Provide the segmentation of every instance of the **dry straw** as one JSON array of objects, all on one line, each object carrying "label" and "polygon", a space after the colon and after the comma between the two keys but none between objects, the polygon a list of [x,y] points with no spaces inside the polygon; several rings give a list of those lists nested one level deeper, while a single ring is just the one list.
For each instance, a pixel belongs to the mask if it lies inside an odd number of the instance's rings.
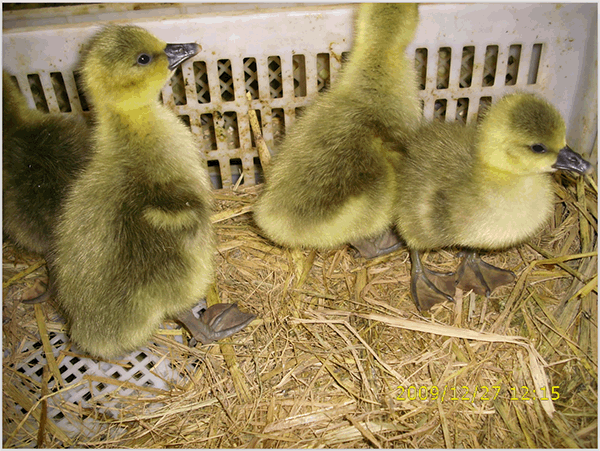
[{"label": "dry straw", "polygon": [[[90,400],[91,407],[62,403],[59,407],[81,421],[81,436],[63,431],[45,414],[48,399],[60,400],[66,391],[90,382],[90,378],[58,384],[60,361],[71,351],[62,351],[56,360],[50,357],[41,383],[15,370],[25,341],[39,341],[49,357],[51,346],[47,335],[63,329],[50,303],[33,307],[19,303],[24,293],[43,272],[38,258],[4,244],[4,349],[10,351],[3,360],[3,438],[5,447],[33,447],[36,443],[48,447],[237,447],[428,448],[597,447],[597,190],[595,180],[557,175],[557,199],[552,222],[529,243],[507,251],[483,255],[490,262],[518,273],[516,284],[496,290],[488,300],[470,293],[456,292],[456,304],[438,306],[429,316],[420,315],[408,296],[409,261],[406,249],[374,260],[356,259],[352,248],[345,247],[328,251],[292,251],[277,247],[261,236],[250,215],[259,187],[216,192],[218,209],[212,218],[218,235],[216,284],[207,302],[236,302],[259,316],[246,330],[217,344],[192,348],[173,339],[181,330],[160,330],[150,348],[160,358],[168,359],[181,369],[184,382],[174,382],[169,391],[139,387],[137,396],[124,396],[116,389],[110,396],[120,407],[105,408],[103,397]],[[427,254],[423,261],[436,270],[449,271],[458,265],[453,253],[446,250]],[[84,435],[84,418],[94,418],[100,425],[97,433]],[[135,379],[122,384],[122,388],[137,387]]]}]

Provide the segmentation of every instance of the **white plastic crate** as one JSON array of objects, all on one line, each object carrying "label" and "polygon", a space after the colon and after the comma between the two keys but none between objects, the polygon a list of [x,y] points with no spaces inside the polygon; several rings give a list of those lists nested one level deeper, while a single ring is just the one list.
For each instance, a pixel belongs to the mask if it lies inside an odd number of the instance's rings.
[{"label": "white plastic crate", "polygon": [[[251,107],[259,111],[265,139],[271,148],[292,124],[298,111],[334,82],[347,52],[351,50],[354,5],[331,5],[234,12],[131,19],[131,11],[110,14],[113,23],[131,23],[144,27],[167,42],[198,42],[203,49],[198,55],[183,64],[162,92],[163,101],[175,110],[191,128],[206,158],[215,188],[230,187],[234,184],[252,185],[259,180],[260,165],[250,132],[246,91],[252,94]],[[468,122],[475,120],[480,107],[496,100],[503,95],[519,89],[536,92],[550,100],[560,111],[567,122],[569,144],[577,151],[589,157],[597,138],[597,4],[508,4],[426,4],[420,6],[420,23],[415,39],[406,51],[415,59],[422,89],[420,93],[425,117]],[[3,67],[14,74],[31,107],[68,114],[79,114],[88,110],[74,72],[82,44],[105,23],[99,14],[98,21],[53,25],[3,30]],[[179,380],[166,359],[161,362],[160,377],[156,373],[149,350],[145,348],[126,357],[133,365],[134,371],[122,371],[122,367],[79,358],[64,358],[64,376],[72,383],[87,374],[100,374],[118,380],[161,387],[169,380]],[[40,381],[44,355],[39,343],[29,343],[30,356],[18,370]],[[92,398],[116,387],[92,385],[62,394],[65,401],[85,405]],[[51,410],[50,416],[60,428],[75,433],[88,433],[72,427],[69,419],[51,415],[59,411]],[[54,336],[56,353],[65,346],[67,339],[62,333]]]},{"label": "white plastic crate", "polygon": [[[353,6],[313,6],[293,9],[289,8],[213,15],[208,14],[112,21],[119,23],[134,23],[146,28],[167,42],[197,41],[203,50],[183,65],[163,90],[162,97],[190,126],[206,155],[213,182],[216,187],[230,187],[244,173],[243,184],[250,185],[257,182],[259,161],[253,145],[246,113],[248,108],[245,92],[253,94],[252,108],[259,110],[265,139],[270,146],[293,123],[297,109],[303,107],[334,80],[342,64],[343,54],[352,48]],[[567,122],[570,146],[585,155],[589,154],[597,134],[597,5],[593,4],[441,4],[420,6],[421,20],[416,37],[407,52],[415,57],[422,80],[425,117],[474,120],[481,103],[488,103],[515,89],[535,91],[543,95],[558,107]],[[79,113],[87,109],[73,73],[83,43],[106,21],[8,30],[3,33],[3,66],[14,74],[30,105],[56,112]]]}]

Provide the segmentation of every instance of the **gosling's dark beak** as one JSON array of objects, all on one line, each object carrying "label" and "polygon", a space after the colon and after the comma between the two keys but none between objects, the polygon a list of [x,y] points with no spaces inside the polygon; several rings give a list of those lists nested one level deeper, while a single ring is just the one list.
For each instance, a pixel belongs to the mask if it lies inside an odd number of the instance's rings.
[{"label": "gosling's dark beak", "polygon": [[190,43],[186,44],[167,44],[164,51],[168,58],[169,66],[169,70],[173,70],[183,62],[197,54],[200,50],[200,46],[195,43]]},{"label": "gosling's dark beak", "polygon": [[579,154],[575,152],[566,145],[564,148],[559,151],[556,163],[552,167],[556,169],[563,170],[568,170],[583,174],[591,172],[592,166],[589,162],[583,159]]}]

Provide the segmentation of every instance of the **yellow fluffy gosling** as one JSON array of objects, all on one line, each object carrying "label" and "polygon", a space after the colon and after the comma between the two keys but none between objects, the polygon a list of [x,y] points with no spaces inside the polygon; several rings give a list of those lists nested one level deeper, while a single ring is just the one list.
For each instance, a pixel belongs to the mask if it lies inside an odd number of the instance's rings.
[{"label": "yellow fluffy gosling", "polygon": [[405,49],[412,39],[418,22],[417,4],[361,4],[358,10],[355,41],[351,55],[339,78],[330,91],[317,98],[291,128],[266,173],[266,184],[255,206],[255,220],[269,238],[279,244],[292,247],[331,248],[353,241],[379,236],[392,225],[393,192],[388,189],[395,184],[394,165],[399,161],[399,153],[390,149],[390,142],[403,143],[419,123],[421,113],[416,93],[416,80],[412,60],[404,55]]},{"label": "yellow fluffy gosling", "polygon": [[[451,299],[455,284],[465,290],[472,289],[488,296],[495,287],[513,281],[513,273],[485,264],[473,250],[480,249],[491,250],[508,248],[527,240],[547,222],[553,210],[554,199],[551,173],[557,170],[570,170],[581,174],[590,170],[591,165],[567,146],[565,124],[559,113],[546,101],[532,94],[518,93],[505,97],[491,107],[479,125],[464,126],[454,123],[432,123],[425,125],[409,140],[405,157],[398,173],[397,197],[395,211],[397,229],[411,250],[412,266],[411,293],[418,307],[425,311],[438,302]],[[456,275],[442,275],[428,271],[420,264],[419,251],[455,246],[469,249]]]},{"label": "yellow fluffy gosling", "polygon": [[[56,265],[58,301],[69,321],[71,337],[81,349],[93,355],[108,358],[115,357],[144,344],[165,318],[177,316],[183,320],[194,320],[190,310],[204,295],[213,275],[214,234],[210,223],[211,201],[209,180],[193,137],[176,115],[158,101],[158,95],[173,69],[199,51],[198,44],[167,44],[141,28],[133,26],[107,26],[90,40],[83,58],[82,70],[86,93],[93,106],[97,120],[93,138],[94,152],[90,165],[74,185],[65,205],[65,210],[57,229]],[[243,314],[233,306],[226,310],[213,306],[194,324],[186,323],[198,339],[207,342],[224,337],[244,327],[254,316]]]}]

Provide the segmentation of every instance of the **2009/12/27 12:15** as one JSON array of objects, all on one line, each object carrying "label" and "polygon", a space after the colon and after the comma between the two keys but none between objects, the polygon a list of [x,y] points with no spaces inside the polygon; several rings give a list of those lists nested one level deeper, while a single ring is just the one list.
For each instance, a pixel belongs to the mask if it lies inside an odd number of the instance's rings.
[{"label": "2009/12/27 12:15", "polygon": [[[416,386],[412,385],[407,388],[400,386],[397,387],[402,392],[396,396],[396,401],[419,400],[424,401],[429,399],[436,400],[440,397],[443,402],[446,398],[446,394],[451,395],[450,401],[468,401],[475,402],[478,390],[483,392],[479,399],[482,401],[494,401],[498,396],[502,388],[500,385],[494,385],[490,387],[484,385],[478,386],[471,392],[468,386],[452,387],[445,385],[442,390],[437,386]],[[551,386],[551,398],[547,398],[547,387],[540,387],[543,392],[543,396],[536,396],[536,392],[525,385],[520,388],[520,396],[518,396],[518,387],[509,387],[511,394],[510,401],[526,401],[538,399],[544,401],[551,399],[556,402],[560,397],[559,391],[560,386]],[[493,396],[487,396],[492,391]]]}]

